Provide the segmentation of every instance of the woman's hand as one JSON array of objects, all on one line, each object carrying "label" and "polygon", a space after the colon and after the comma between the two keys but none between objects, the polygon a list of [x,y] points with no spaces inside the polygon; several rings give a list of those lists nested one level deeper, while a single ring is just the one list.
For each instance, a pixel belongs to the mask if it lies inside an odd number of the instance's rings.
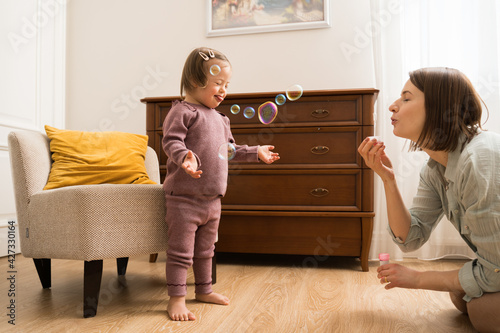
[{"label": "woman's hand", "polygon": [[191,150],[189,150],[181,166],[185,171],[187,174],[194,178],[200,178],[202,173],[202,171],[201,170],[197,170],[198,168],[198,163],[196,159],[196,158]]},{"label": "woman's hand", "polygon": [[360,145],[358,148],[359,153],[363,158],[368,167],[378,174],[384,182],[395,179],[395,177],[391,161],[388,157],[385,152],[385,147],[383,143],[374,138],[367,137]]},{"label": "woman's hand", "polygon": [[460,283],[459,276],[459,270],[445,271],[417,271],[398,264],[386,264],[377,268],[378,275],[377,276],[382,284],[386,284],[385,289],[399,288],[431,290],[436,291],[443,291],[457,293],[463,293],[465,292]]},{"label": "woman's hand", "polygon": [[277,153],[272,152],[272,150],[276,147],[269,145],[265,145],[263,146],[259,146],[258,149],[258,156],[260,160],[267,164],[270,164],[279,159],[280,159],[279,154]]},{"label": "woman's hand", "polygon": [[419,277],[421,272],[413,270],[401,265],[397,264],[386,264],[381,266],[377,270],[378,274],[377,276],[382,284],[386,284],[385,289],[389,290],[396,287],[402,288],[413,289],[419,289]]}]

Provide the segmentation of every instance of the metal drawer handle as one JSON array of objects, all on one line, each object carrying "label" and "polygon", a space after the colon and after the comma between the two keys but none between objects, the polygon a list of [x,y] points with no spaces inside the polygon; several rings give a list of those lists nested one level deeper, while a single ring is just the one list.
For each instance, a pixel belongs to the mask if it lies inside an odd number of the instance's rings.
[{"label": "metal drawer handle", "polygon": [[329,152],[329,147],[325,146],[316,146],[310,149],[313,154],[319,154],[317,155],[325,154]]},{"label": "metal drawer handle", "polygon": [[329,190],[324,188],[317,188],[310,191],[310,194],[316,197],[321,197],[325,196],[329,194]]},{"label": "metal drawer handle", "polygon": [[324,109],[318,109],[311,112],[311,116],[317,118],[323,118],[328,116],[329,115],[329,111]]}]

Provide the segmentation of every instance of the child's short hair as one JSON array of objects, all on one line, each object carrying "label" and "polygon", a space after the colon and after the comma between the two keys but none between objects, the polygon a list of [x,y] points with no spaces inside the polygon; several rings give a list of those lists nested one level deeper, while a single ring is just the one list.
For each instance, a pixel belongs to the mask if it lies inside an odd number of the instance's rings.
[{"label": "child's short hair", "polygon": [[211,59],[218,59],[230,64],[226,56],[220,52],[216,50],[205,47],[201,47],[193,50],[187,58],[184,66],[181,79],[180,90],[181,98],[185,98],[184,93],[192,90],[197,86],[204,87],[207,83],[207,76],[209,72],[208,62],[209,63]]},{"label": "child's short hair", "polygon": [[466,135],[466,142],[470,141],[478,132],[481,128],[482,100],[467,77],[457,69],[442,67],[422,68],[409,73],[411,82],[424,93],[426,118],[423,129],[417,141],[410,144],[410,151],[424,148],[436,151],[454,151],[458,146],[462,135]]}]

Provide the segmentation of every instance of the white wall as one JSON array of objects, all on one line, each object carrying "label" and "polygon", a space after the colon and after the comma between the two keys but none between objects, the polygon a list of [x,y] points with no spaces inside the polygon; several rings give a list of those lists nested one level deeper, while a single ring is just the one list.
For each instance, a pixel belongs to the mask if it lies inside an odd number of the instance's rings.
[{"label": "white wall", "polygon": [[[331,28],[303,30],[206,38],[207,0],[168,1],[162,0],[73,0],[68,3],[67,54],[67,103],[66,124],[68,129],[85,130],[117,130],[145,134],[145,106],[138,101],[141,97],[178,95],[180,76],[185,59],[191,50],[200,46],[212,47],[226,54],[233,66],[233,74],[229,92],[283,91],[289,86],[296,83],[301,84],[305,90],[348,88],[374,88],[372,50],[370,41],[365,42],[360,33],[370,21],[370,6],[368,0],[335,0],[330,3]],[[346,57],[340,47],[341,43],[357,46],[359,52]]]},{"label": "white wall", "polygon": [[[0,256],[7,255],[8,221],[16,221],[15,204],[7,141],[8,133],[15,130],[43,131],[43,125],[64,126],[65,86],[64,78],[65,64],[65,6],[66,0],[55,0],[51,1],[37,0],[26,1],[2,0],[0,6],[0,76]],[[19,253],[20,243],[15,241],[15,250]],[[17,224],[15,232],[19,232]]]}]

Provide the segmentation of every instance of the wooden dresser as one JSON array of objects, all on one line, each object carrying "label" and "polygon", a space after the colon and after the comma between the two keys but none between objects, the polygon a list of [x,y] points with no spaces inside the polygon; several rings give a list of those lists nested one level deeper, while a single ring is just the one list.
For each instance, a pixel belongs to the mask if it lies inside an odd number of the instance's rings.
[{"label": "wooden dresser", "polygon": [[[269,125],[262,124],[256,115],[250,119],[244,118],[243,109],[250,106],[257,112],[259,105],[267,101],[273,101],[279,92],[230,94],[217,109],[227,115],[231,121],[232,132],[237,144],[258,145],[273,145],[282,159],[270,165],[262,163],[230,163],[227,194],[222,201],[222,214],[216,252],[284,254],[308,255],[303,265],[315,265],[326,256],[348,256],[360,258],[362,271],[368,271],[368,253],[370,248],[373,225],[373,171],[367,168],[356,149],[365,137],[373,135],[373,111],[378,89],[355,89],[350,90],[335,90],[305,91],[300,99],[278,106],[278,114],[274,122]],[[140,100],[146,104],[148,144],[155,149],[160,159],[162,181],[165,175],[166,156],[161,145],[163,121],[175,97],[156,97]],[[229,111],[233,104],[239,105],[241,111],[235,115]]]}]

